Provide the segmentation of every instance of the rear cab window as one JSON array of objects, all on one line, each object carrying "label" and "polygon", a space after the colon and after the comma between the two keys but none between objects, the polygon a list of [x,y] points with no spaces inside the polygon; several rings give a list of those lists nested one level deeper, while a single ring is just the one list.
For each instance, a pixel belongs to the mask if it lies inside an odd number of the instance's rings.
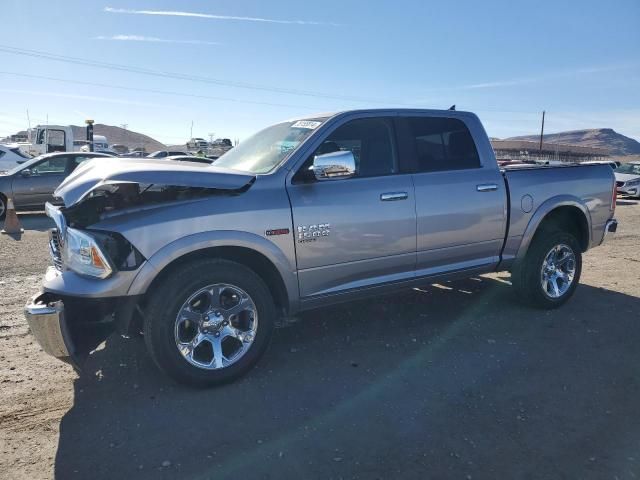
[{"label": "rear cab window", "polygon": [[412,169],[415,173],[445,171],[482,168],[476,145],[468,128],[464,122],[455,118],[417,116],[415,117],[401,117],[397,120],[400,152],[402,156],[409,159]]}]

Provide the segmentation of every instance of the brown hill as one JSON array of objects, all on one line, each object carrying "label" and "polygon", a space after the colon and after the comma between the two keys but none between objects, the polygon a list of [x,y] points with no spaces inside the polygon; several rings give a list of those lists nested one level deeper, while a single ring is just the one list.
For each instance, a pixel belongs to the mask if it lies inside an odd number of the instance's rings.
[{"label": "brown hill", "polygon": [[[640,154],[640,142],[620,134],[609,128],[601,128],[599,129],[593,129],[569,131],[544,135],[543,142],[603,148],[608,150],[611,155],[636,155]],[[522,140],[539,141],[539,135],[529,135],[523,136],[512,137],[507,140]]]},{"label": "brown hill", "polygon": [[[150,153],[159,150],[163,150],[167,147],[160,142],[146,135],[119,127],[102,124],[94,124],[94,135],[102,135],[106,137],[109,145],[118,144],[122,144],[126,145],[131,149],[139,147],[144,147],[146,151]],[[72,126],[75,139],[82,139],[86,138],[86,128],[83,126]]]}]

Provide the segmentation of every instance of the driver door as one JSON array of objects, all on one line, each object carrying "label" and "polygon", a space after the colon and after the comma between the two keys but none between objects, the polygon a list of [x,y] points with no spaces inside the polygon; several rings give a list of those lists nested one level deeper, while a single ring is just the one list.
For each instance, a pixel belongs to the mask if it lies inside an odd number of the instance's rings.
[{"label": "driver door", "polygon": [[68,163],[72,159],[72,155],[58,155],[43,160],[33,165],[28,170],[29,174],[25,176],[24,171],[18,172],[12,183],[15,205],[20,207],[37,206],[41,206],[48,202],[53,202],[54,199],[52,194],[59,184],[63,181],[67,174]]},{"label": "driver door", "polygon": [[[330,133],[293,178],[288,190],[292,207],[300,294],[302,298],[340,293],[412,277],[415,268],[416,222],[414,194],[411,175],[399,173],[392,123],[388,118],[362,118],[346,122]],[[315,156],[338,151],[351,151],[355,159],[356,171],[354,177],[317,180],[307,174]]]}]

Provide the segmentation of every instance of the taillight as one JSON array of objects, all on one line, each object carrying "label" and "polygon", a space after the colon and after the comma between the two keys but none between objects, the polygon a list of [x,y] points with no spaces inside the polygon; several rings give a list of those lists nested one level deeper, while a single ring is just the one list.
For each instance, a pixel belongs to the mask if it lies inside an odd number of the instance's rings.
[{"label": "taillight", "polygon": [[611,205],[610,209],[612,213],[615,212],[617,196],[617,185],[614,177],[612,190],[612,194]]}]

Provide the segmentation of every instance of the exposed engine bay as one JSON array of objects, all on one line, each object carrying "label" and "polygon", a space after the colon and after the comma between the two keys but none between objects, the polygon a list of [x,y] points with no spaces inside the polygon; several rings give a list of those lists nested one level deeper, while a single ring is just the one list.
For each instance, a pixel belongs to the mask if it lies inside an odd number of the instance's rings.
[{"label": "exposed engine bay", "polygon": [[83,200],[68,208],[62,210],[69,226],[76,228],[85,228],[113,215],[139,210],[143,208],[153,208],[165,204],[191,200],[218,195],[236,195],[248,190],[250,183],[240,189],[232,190],[212,188],[130,183],[117,183],[115,184],[104,184],[89,193]]}]

